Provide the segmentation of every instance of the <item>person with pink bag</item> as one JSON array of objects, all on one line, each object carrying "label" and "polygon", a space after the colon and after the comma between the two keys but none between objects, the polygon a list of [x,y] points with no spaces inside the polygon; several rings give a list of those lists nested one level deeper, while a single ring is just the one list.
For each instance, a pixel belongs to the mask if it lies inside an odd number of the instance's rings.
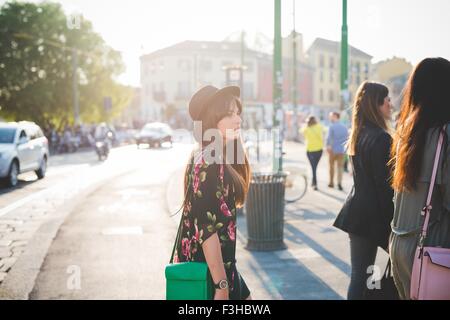
[{"label": "person with pink bag", "polygon": [[394,191],[394,214],[389,249],[394,280],[401,299],[450,299],[450,149],[448,145],[450,140],[450,62],[442,58],[426,58],[416,66],[409,79],[405,88],[401,111],[391,152],[393,166],[392,184]]}]

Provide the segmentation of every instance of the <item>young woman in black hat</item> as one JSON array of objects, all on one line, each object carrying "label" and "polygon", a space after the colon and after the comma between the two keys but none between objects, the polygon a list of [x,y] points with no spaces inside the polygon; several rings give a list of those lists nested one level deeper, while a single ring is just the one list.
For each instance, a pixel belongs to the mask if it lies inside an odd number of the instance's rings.
[{"label": "young woman in black hat", "polygon": [[[220,90],[212,86],[205,86],[192,96],[189,106],[189,112],[192,119],[196,122],[194,126],[195,136],[199,144],[199,149],[194,151],[186,168],[184,185],[185,195],[183,207],[181,239],[176,248],[174,262],[194,261],[207,263],[215,286],[214,299],[220,300],[227,299],[238,300],[251,299],[249,290],[236,268],[236,208],[242,206],[245,200],[250,181],[250,168],[247,156],[244,151],[240,136],[242,106],[239,99],[240,89],[234,86],[226,87]],[[202,130],[196,130],[200,125]]]}]

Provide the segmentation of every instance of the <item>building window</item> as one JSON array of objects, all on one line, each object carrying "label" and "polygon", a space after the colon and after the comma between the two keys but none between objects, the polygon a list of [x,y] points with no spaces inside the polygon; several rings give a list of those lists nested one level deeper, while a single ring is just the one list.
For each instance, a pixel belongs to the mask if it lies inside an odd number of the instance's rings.
[{"label": "building window", "polygon": [[330,72],[330,83],[333,83],[334,81],[334,76],[333,72]]},{"label": "building window", "polygon": [[361,79],[359,73],[356,77],[356,83],[358,86],[361,82]]},{"label": "building window", "polygon": [[366,61],[364,68],[364,73],[366,74],[366,78],[369,73],[369,65]]},{"label": "building window", "polygon": [[356,65],[356,72],[359,73],[360,73],[361,69],[361,65],[360,62],[357,62]]},{"label": "building window", "polygon": [[332,57],[330,57],[329,65],[330,69],[334,69],[334,58]]},{"label": "building window", "polygon": [[158,102],[162,102],[166,101],[166,95],[164,89],[164,83],[162,82],[161,81],[159,85],[159,89],[158,91],[154,90],[156,89],[156,86],[154,84],[153,96],[153,100],[157,101]]},{"label": "building window", "polygon": [[324,67],[324,57],[321,53],[321,55],[319,55],[319,67],[322,68]]},{"label": "building window", "polygon": [[208,60],[201,60],[200,62],[200,66],[199,66],[201,71],[208,72],[210,72],[212,69],[212,61]]},{"label": "building window", "polygon": [[191,93],[190,90],[190,83],[187,81],[183,81],[185,82],[178,82],[178,87],[177,98],[182,99],[189,98]]},{"label": "building window", "polygon": [[323,82],[323,71],[320,71],[320,82]]},{"label": "building window", "polygon": [[247,69],[245,70],[244,71],[244,72],[251,73],[253,72],[253,63],[251,62],[245,62],[244,65],[245,65]]},{"label": "building window", "polygon": [[188,60],[178,60],[178,69],[182,71],[189,71],[190,67],[190,61]]},{"label": "building window", "polygon": [[330,90],[329,93],[329,97],[328,97],[330,102],[334,102],[334,91]]},{"label": "building window", "polygon": [[245,82],[244,85],[244,89],[243,91],[244,95],[244,99],[247,100],[254,100],[254,93],[253,89],[254,87],[252,82]]},{"label": "building window", "polygon": [[323,89],[320,89],[319,96],[320,103],[321,102],[323,102]]}]

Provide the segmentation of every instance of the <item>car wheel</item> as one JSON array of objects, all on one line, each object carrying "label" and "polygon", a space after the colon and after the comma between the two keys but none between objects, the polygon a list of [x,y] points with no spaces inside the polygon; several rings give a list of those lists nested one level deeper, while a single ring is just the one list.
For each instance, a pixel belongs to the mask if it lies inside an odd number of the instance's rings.
[{"label": "car wheel", "polygon": [[13,161],[10,167],[9,173],[7,178],[7,182],[8,186],[13,187],[14,187],[18,184],[18,180],[19,168],[17,161]]},{"label": "car wheel", "polygon": [[47,159],[45,156],[42,160],[40,168],[37,170],[35,172],[38,178],[39,179],[43,179],[45,177],[47,166]]}]

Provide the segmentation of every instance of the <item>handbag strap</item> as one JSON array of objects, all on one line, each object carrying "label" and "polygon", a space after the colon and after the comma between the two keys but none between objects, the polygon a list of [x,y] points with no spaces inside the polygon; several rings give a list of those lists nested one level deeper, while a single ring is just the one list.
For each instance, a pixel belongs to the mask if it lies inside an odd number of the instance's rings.
[{"label": "handbag strap", "polygon": [[439,161],[442,147],[445,129],[445,125],[440,131],[435,156],[432,174],[429,188],[425,207],[421,210],[421,215],[426,217],[423,224],[419,242],[419,248],[423,248],[425,239],[427,235],[427,233],[430,217],[430,213],[432,208],[431,203],[432,196],[434,188]]},{"label": "handbag strap", "polygon": [[180,219],[180,223],[178,229],[177,234],[173,248],[170,260],[170,264],[174,263],[173,262],[175,250],[179,240],[181,236],[181,232],[183,220],[183,216],[181,216]]}]

